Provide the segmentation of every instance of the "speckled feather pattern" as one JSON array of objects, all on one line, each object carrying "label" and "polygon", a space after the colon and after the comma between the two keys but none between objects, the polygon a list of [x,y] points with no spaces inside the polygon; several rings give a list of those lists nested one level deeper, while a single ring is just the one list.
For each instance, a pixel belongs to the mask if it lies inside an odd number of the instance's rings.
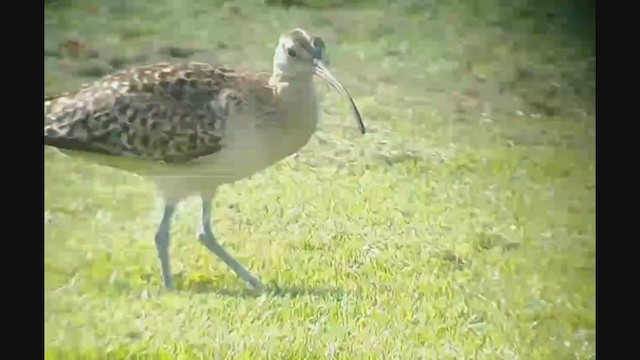
[{"label": "speckled feather pattern", "polygon": [[[139,157],[170,163],[181,163],[220,151],[224,145],[224,132],[232,116],[243,111],[248,111],[247,107],[259,106],[266,112],[278,112],[275,90],[268,86],[268,75],[238,72],[204,63],[191,63],[173,64],[161,63],[133,68],[105,77],[90,85],[85,85],[78,92],[45,98],[45,143],[62,149],[77,150],[113,155]],[[252,103],[246,101],[250,96]]]}]

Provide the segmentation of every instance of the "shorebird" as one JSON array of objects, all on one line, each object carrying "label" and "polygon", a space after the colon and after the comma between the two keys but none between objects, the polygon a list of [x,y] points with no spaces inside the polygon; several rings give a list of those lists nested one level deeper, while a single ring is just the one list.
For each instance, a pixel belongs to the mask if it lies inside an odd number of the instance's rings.
[{"label": "shorebird", "polygon": [[233,258],[215,239],[211,226],[212,201],[218,187],[248,177],[293,154],[306,144],[316,129],[319,112],[313,81],[314,74],[325,80],[340,93],[348,98],[361,133],[366,131],[357,107],[349,93],[324,65],[325,45],[321,38],[312,36],[302,29],[296,28],[280,35],[273,57],[272,73],[257,73],[197,62],[161,63],[134,67],[111,74],[74,92],[45,97],[44,145],[56,148],[64,154],[90,160],[102,165],[138,174],[152,181],[163,199],[163,215],[155,235],[155,241],[165,288],[174,289],[169,255],[171,222],[179,202],[190,196],[200,196],[202,203],[201,222],[197,237],[203,245],[221,259],[240,277],[255,289],[264,289],[262,283]]}]

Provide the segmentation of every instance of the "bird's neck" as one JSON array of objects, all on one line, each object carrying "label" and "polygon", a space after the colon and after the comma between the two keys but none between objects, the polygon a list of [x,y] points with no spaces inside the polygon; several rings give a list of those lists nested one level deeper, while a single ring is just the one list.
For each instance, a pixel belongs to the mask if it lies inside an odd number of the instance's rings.
[{"label": "bird's neck", "polygon": [[274,70],[269,80],[269,85],[270,85],[278,89],[289,87],[300,88],[312,86],[312,74],[306,75],[292,75],[286,74],[278,70]]},{"label": "bird's neck", "polygon": [[318,119],[318,113],[316,93],[313,82],[313,75],[294,76],[286,75],[280,72],[274,72],[271,77],[269,83],[273,88],[280,102],[284,104],[287,109],[286,121],[290,131],[305,133],[310,136],[315,129]]},{"label": "bird's neck", "polygon": [[278,71],[274,71],[269,80],[269,85],[273,87],[276,94],[280,101],[302,104],[309,102],[315,103],[316,99],[315,95],[315,90],[313,82],[313,75],[288,75]]}]

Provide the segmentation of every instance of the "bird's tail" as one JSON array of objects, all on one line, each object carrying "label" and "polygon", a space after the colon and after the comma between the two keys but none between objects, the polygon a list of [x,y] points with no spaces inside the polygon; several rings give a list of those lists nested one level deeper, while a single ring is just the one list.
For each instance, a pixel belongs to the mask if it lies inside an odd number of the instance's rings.
[{"label": "bird's tail", "polygon": [[54,112],[54,108],[57,102],[69,95],[69,93],[55,93],[57,94],[45,95],[44,100],[44,121],[45,127],[50,122],[52,113]]}]

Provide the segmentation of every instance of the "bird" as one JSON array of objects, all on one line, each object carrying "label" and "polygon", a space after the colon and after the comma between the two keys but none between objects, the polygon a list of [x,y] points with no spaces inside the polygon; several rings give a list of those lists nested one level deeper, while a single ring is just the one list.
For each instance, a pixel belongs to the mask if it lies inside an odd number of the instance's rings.
[{"label": "bird", "polygon": [[254,289],[265,290],[264,285],[220,245],[213,233],[211,222],[212,203],[219,187],[248,177],[295,153],[307,143],[317,128],[320,110],[313,80],[315,75],[324,80],[349,101],[355,119],[362,135],[367,133],[360,112],[349,92],[326,66],[326,47],[323,39],[300,28],[294,28],[280,33],[273,55],[271,72],[240,69],[211,63],[187,61],[174,63],[162,62],[133,66],[107,75],[72,92],[61,93],[44,98],[44,146],[54,148],[64,155],[91,161],[97,164],[137,174],[153,182],[163,203],[163,212],[154,237],[163,285],[168,290],[175,290],[169,254],[171,223],[179,203],[188,197],[199,196],[202,206],[197,239]]}]

